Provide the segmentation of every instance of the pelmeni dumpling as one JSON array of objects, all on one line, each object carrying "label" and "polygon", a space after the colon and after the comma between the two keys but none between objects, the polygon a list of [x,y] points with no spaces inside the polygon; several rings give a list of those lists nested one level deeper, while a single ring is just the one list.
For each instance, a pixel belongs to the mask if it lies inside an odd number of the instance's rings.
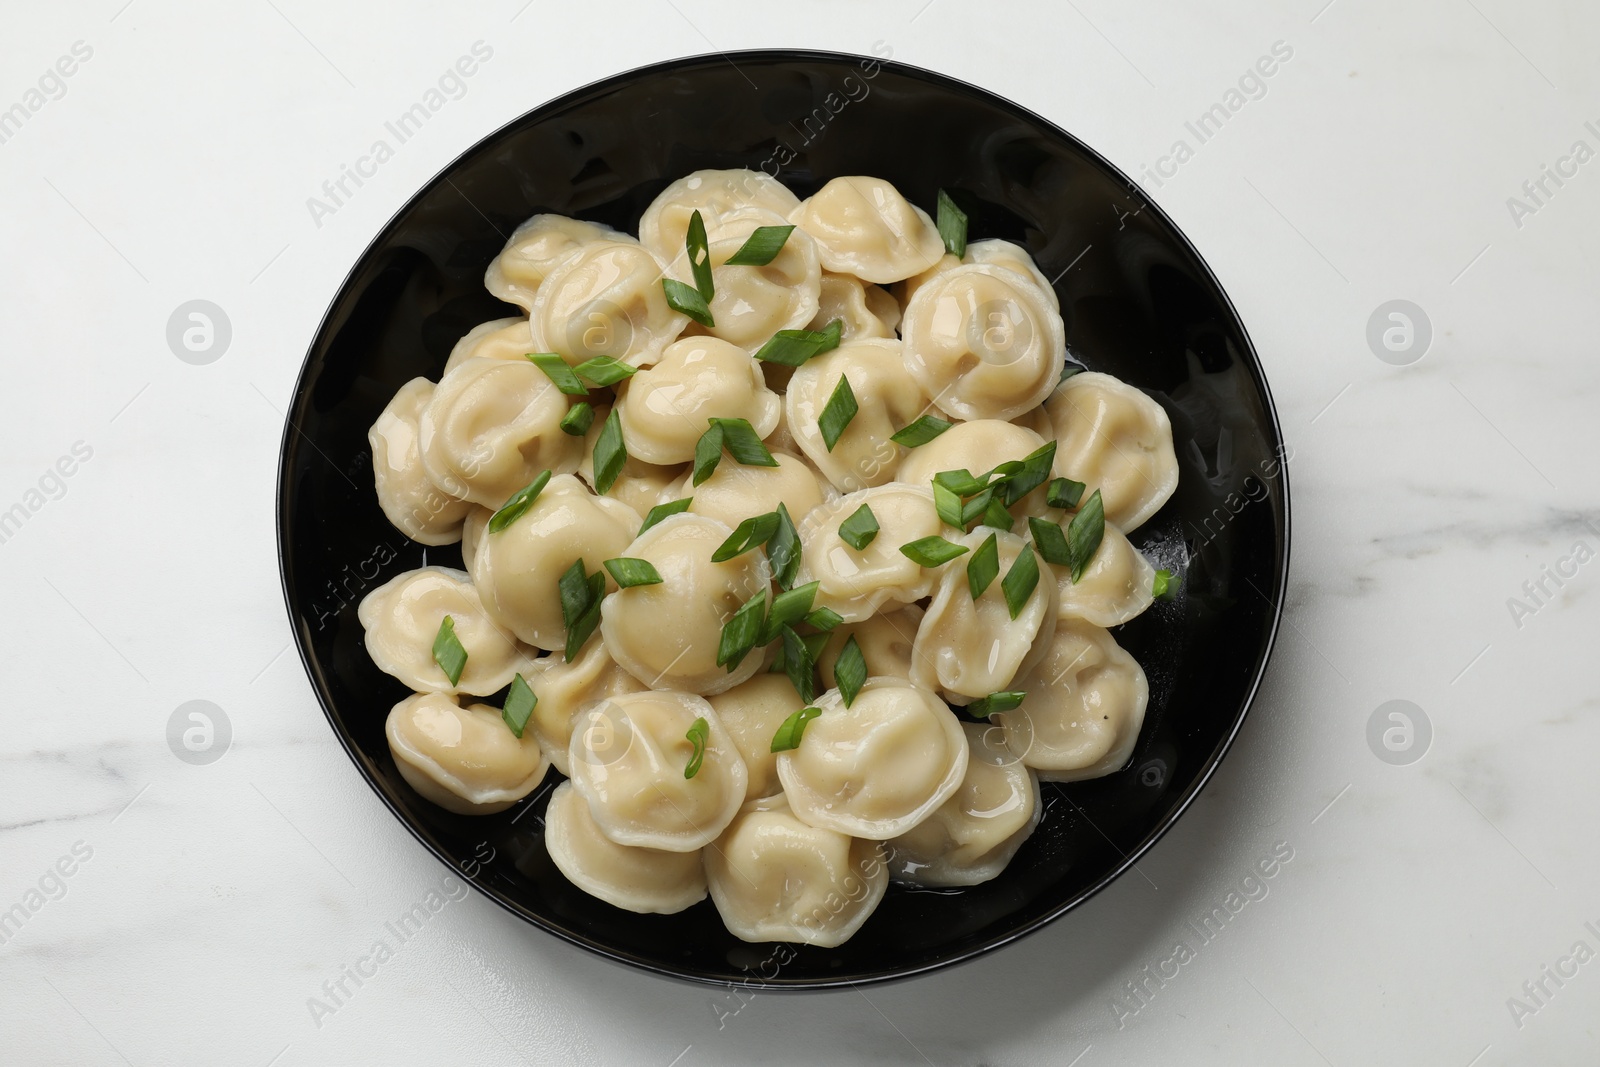
[{"label": "pelmeni dumpling", "polygon": [[527,318],[521,316],[494,320],[477,325],[453,346],[442,373],[447,374],[465,361],[475,358],[506,360],[524,360],[526,355],[535,351]]},{"label": "pelmeni dumpling", "polygon": [[820,278],[819,307],[807,328],[816,331],[822,330],[835,319],[841,320],[842,340],[849,341],[866,338],[894,338],[900,315],[899,305],[887,291],[875,285],[870,285],[850,275],[823,271]]},{"label": "pelmeni dumpling", "polygon": [[632,238],[602,225],[553,214],[540,214],[533,216],[517,227],[503,249],[487,268],[484,279],[486,288],[498,298],[530,310],[537,290],[546,277],[569,255],[581,246],[602,240],[631,242]]},{"label": "pelmeni dumpling", "polygon": [[1116,626],[1129,621],[1144,612],[1153,602],[1154,568],[1114,525],[1106,523],[1101,542],[1078,582],[1072,582],[1069,567],[1058,568],[1058,613],[1060,618],[1077,618],[1102,627]]},{"label": "pelmeni dumpling", "polygon": [[1010,614],[999,576],[975,600],[972,596],[965,564],[990,536],[996,536],[1000,577],[1007,574],[1019,556],[1034,549],[1016,534],[980,526],[974,532],[950,539],[969,548],[969,553],[944,570],[918,631],[910,674],[913,683],[942,692],[949,701],[960,706],[993,693],[1013,689],[1012,680],[1028,663],[1037,646],[1040,655],[1055,630],[1057,614],[1057,590],[1052,568],[1034,555],[1041,577],[1015,619]]},{"label": "pelmeni dumpling", "polygon": [[529,733],[519,740],[506,726],[500,710],[480,704],[462,708],[454,697],[443,693],[416,694],[396,704],[387,717],[385,732],[396,766],[407,783],[424,798],[449,811],[465,815],[485,815],[503,811],[531,793],[542,780],[548,767],[537,742]]},{"label": "pelmeni dumpling", "polygon": [[1011,419],[1042,403],[1057,383],[1064,363],[1065,335],[1061,317],[1031,278],[1010,269],[990,264],[961,265],[940,273],[920,288],[907,306],[901,328],[907,369],[940,408],[962,419]]},{"label": "pelmeni dumpling", "polygon": [[421,460],[418,439],[418,420],[434,392],[434,384],[421,376],[404,384],[390,401],[368,432],[378,501],[387,518],[411,540],[430,545],[442,545],[461,540],[463,522],[473,505],[442,492],[428,477]]},{"label": "pelmeni dumpling", "polygon": [[750,422],[758,437],[765,437],[776,428],[783,400],[767,387],[757,363],[740,347],[715,337],[697,336],[682,339],[665,348],[656,364],[632,375],[618,387],[617,406],[623,438],[629,454],[656,465],[692,461],[699,438],[708,430],[710,417],[743,418]]},{"label": "pelmeni dumpling", "polygon": [[[676,498],[675,489],[682,480],[687,468],[682,464],[657,465],[638,458],[629,453],[617,477],[605,494],[626,504],[643,516],[657,505]],[[595,486],[594,451],[610,409],[607,405],[596,405],[592,425],[583,440],[582,458],[576,473],[592,490]]]},{"label": "pelmeni dumpling", "polygon": [[[529,671],[536,656],[497,624],[486,611],[479,594],[465,572],[436,566],[404,572],[368,594],[358,607],[358,617],[364,629],[365,647],[377,666],[415,691],[488,696],[509,684],[515,673]],[[434,659],[431,649],[446,615],[451,618],[454,631],[468,657],[457,683],[453,685]]]},{"label": "pelmeni dumpling", "polygon": [[924,614],[922,607],[912,604],[898,610],[875,615],[861,622],[839,624],[817,658],[817,664],[824,685],[830,689],[837,685],[834,670],[840,655],[851,636],[855,638],[870,676],[910,679],[914,642]]},{"label": "pelmeni dumpling", "polygon": [[[709,305],[714,323],[712,327],[689,326],[691,333],[705,333],[728,341],[753,353],[780,330],[803,328],[817,313],[820,290],[820,264],[815,243],[802,230],[793,230],[776,256],[766,265],[729,265],[725,262],[737,252],[758,226],[785,226],[785,217],[759,208],[744,208],[722,215],[708,230],[709,259],[713,269],[714,293]],[[693,285],[692,270],[686,254],[672,265],[673,274],[680,280]]]},{"label": "pelmeni dumpling", "polygon": [[464,567],[469,572],[473,569],[476,550],[486,530],[488,520],[494,515],[494,510],[480,505],[472,505],[462,526],[461,550]]},{"label": "pelmeni dumpling", "polygon": [[1129,533],[1158,511],[1176,489],[1179,475],[1169,417],[1162,407],[1140,390],[1104,373],[1082,372],[1067,378],[1050,398],[1046,406],[1055,428],[1058,447],[1054,462],[1054,474],[1084,482],[1091,493],[1097,487],[1102,495],[1106,521]]},{"label": "pelmeni dumpling", "polygon": [[[850,493],[814,508],[797,526],[803,546],[796,584],[820,581],[813,605],[837,612],[846,622],[859,623],[891,605],[912,603],[930,594],[940,573],[939,568],[924,568],[901,552],[901,545],[941,533],[944,527],[935,510],[931,490],[896,482]],[[854,549],[839,536],[839,526],[864,505],[870,507],[880,531],[863,550]]]},{"label": "pelmeni dumpling", "polygon": [[[667,690],[618,695],[581,711],[574,724],[568,759],[573,786],[586,803],[601,833],[618,844],[692,853],[715,840],[737,813],[747,790],[747,771],[734,742],[709,704],[700,696]],[[699,719],[705,719],[707,733],[701,765],[692,779],[685,774],[696,749],[688,734]]]},{"label": "pelmeni dumpling", "polygon": [[962,724],[970,752],[965,776],[956,793],[923,822],[889,842],[889,866],[894,879],[930,887],[973,886],[997,877],[1039,823],[1042,810],[1037,777],[1004,747],[996,727],[973,723]]},{"label": "pelmeni dumpling", "polygon": [[1033,281],[1055,311],[1060,311],[1059,299],[1051,283],[1039,269],[1027,250],[1014,243],[998,239],[988,239],[968,243],[962,262],[967,264],[982,263],[1009,269]]},{"label": "pelmeni dumpling", "polygon": [[833,272],[850,274],[869,282],[887,284],[918,274],[933,265],[944,253],[944,244],[930,216],[910,203],[887,180],[868,176],[845,176],[831,180],[787,217],[817,241],[823,266]]},{"label": "pelmeni dumpling", "polygon": [[580,246],[554,268],[539,287],[529,316],[536,351],[555,352],[572,365],[599,356],[609,356],[633,366],[646,366],[657,361],[663,348],[677,338],[689,320],[668,305],[661,281],[666,265],[640,245],[624,240],[599,240]]},{"label": "pelmeni dumpling", "polygon": [[956,424],[929,442],[910,450],[901,463],[896,476],[897,480],[916,485],[930,485],[935,474],[949,470],[965,470],[980,477],[1003,462],[1020,460],[1046,444],[1045,440],[1031,430],[1013,423],[988,418]]},{"label": "pelmeni dumpling", "polygon": [[[589,572],[601,571],[604,560],[623,555],[643,520],[635,511],[619,501],[595,496],[573,475],[554,475],[530,508],[503,530],[484,533],[477,547],[472,574],[490,615],[524,641],[544,650],[564,649],[568,630],[562,617],[558,583],[562,574],[580,558]],[[608,588],[615,588],[608,575]]]},{"label": "pelmeni dumpling", "polygon": [[712,474],[698,486],[692,485],[692,473],[685,474],[672,490],[671,498],[693,497],[689,512],[710,517],[735,527],[746,518],[774,511],[781,502],[797,524],[832,491],[809,465],[792,455],[774,451],[777,467],[745,466],[725,457]]},{"label": "pelmeni dumpling", "polygon": [[869,678],[847,709],[837,688],[826,692],[815,704],[822,712],[808,724],[798,748],[778,754],[778,774],[795,815],[807,824],[873,840],[887,840],[905,833],[946,801],[958,789],[967,768],[968,748],[957,719],[935,693],[902,679]]},{"label": "pelmeni dumpling", "polygon": [[1043,656],[1014,680],[1012,689],[1028,693],[1019,708],[995,714],[990,719],[1002,728],[1006,746],[1046,781],[1078,781],[1110,774],[1125,765],[1138,739],[1148,700],[1148,683],[1142,667],[1102,628],[1077,619],[1062,619]]},{"label": "pelmeni dumpling", "polygon": [[591,895],[632,913],[673,914],[697,903],[707,895],[705,875],[698,852],[673,852],[618,844],[603,836],[586,803],[569,781],[556,787],[548,802],[544,835],[545,846],[558,869],[572,882]]},{"label": "pelmeni dumpling", "polygon": [[733,739],[748,770],[747,798],[754,799],[769,796],[782,790],[776,771],[777,755],[770,750],[773,737],[786,719],[803,706],[787,675],[760,672],[733,688],[707,698]]},{"label": "pelmeni dumpling", "polygon": [[448,494],[496,509],[546,469],[562,473],[574,471],[579,461],[580,440],[561,431],[559,423],[568,410],[567,400],[541,370],[529,361],[474,358],[461,363],[442,378],[420,418],[418,439],[423,465],[430,479]]},{"label": "pelmeni dumpling", "polygon": [[594,702],[625,694],[644,691],[646,687],[612,660],[602,641],[590,640],[574,661],[568,662],[563,655],[550,655],[541,659],[525,672],[525,680],[537,699],[527,727],[538,739],[552,765],[563,774],[570,774],[568,755],[573,723],[579,711]]},{"label": "pelmeni dumpling", "polygon": [[801,203],[783,183],[758,170],[734,169],[696,171],[672,183],[646,209],[639,223],[640,242],[668,265],[685,255],[687,230],[693,213],[698,209],[708,230],[719,224],[723,216],[742,209],[758,208],[787,218]]},{"label": "pelmeni dumpling", "polygon": [[[843,493],[884,484],[892,479],[906,449],[889,437],[932,409],[930,396],[907,374],[899,340],[867,339],[846,343],[806,362],[791,376],[784,402],[790,433],[805,456]],[[842,377],[848,379],[859,409],[829,451],[820,430],[819,420]]]},{"label": "pelmeni dumpling", "polygon": [[744,681],[760,668],[761,656],[750,654],[731,672],[716,663],[722,626],[746,601],[770,589],[770,570],[764,551],[752,550],[727,561],[712,563],[710,556],[734,531],[725,524],[703,516],[683,513],[662,520],[616,554],[643,559],[654,565],[663,582],[621,589],[603,601],[599,630],[612,657],[646,686],[702,694],[720,693]]},{"label": "pelmeni dumpling", "polygon": [[748,942],[798,942],[826,948],[835,947],[852,937],[879,904],[887,888],[888,873],[882,844],[809,825],[795,817],[781,795],[747,804],[714,847],[706,850],[704,857],[709,892],[728,931]]}]

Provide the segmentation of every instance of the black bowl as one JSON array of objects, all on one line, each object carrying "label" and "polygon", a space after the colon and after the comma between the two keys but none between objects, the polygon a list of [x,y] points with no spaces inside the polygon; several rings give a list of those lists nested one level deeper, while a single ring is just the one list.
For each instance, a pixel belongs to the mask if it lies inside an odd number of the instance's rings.
[{"label": "black bowl", "polygon": [[[1284,595],[1288,557],[1288,486],[1274,407],[1246,330],[1210,270],[1170,220],[1096,152],[1040,117],[985,91],[927,71],[862,56],[778,50],[682,59],[625,73],[549,102],[480,141],[412,198],[365,251],[336,296],[312,344],[288,413],[278,486],[282,581],[299,650],[332,727],[370,786],[429,850],[495,901],[539,927],[611,959],[682,979],[813,988],[907,977],[974,957],[1029,933],[1075,907],[1130,867],[1175,821],[1212,773],[1237,731],[1269,658]],[[374,666],[365,652],[355,607],[367,590],[425,561],[460,566],[458,546],[423,550],[388,524],[375,500],[366,432],[398,386],[418,374],[437,379],[452,344],[478,322],[517,312],[485,291],[482,273],[514,226],[534,212],[558,212],[632,231],[645,207],[670,181],[699,168],[764,167],[804,197],[835,175],[868,174],[891,180],[911,201],[931,209],[942,186],[968,202],[972,238],[1003,237],[1028,247],[1059,293],[1072,358],[1135,384],[1162,402],[1172,419],[1182,475],[1176,496],[1133,537],[1159,564],[1184,570],[1182,594],[1116,631],[1119,639],[1151,678],[1149,711],[1132,762],[1120,773],[1072,786],[1046,786],[1043,822],[999,879],[958,892],[892,888],[860,933],[838,949],[747,944],[728,934],[709,900],[673,917],[622,912],[576,889],[553,866],[542,843],[541,816],[556,773],[526,803],[498,816],[454,816],[417,797],[399,776],[384,740],[385,713],[408,692]]]}]

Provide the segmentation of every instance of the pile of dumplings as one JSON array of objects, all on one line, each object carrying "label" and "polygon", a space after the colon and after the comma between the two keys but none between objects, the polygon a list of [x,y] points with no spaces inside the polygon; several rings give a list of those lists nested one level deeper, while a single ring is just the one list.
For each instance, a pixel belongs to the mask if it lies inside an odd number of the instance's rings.
[{"label": "pile of dumplings", "polygon": [[[399,390],[370,431],[377,495],[387,518],[416,543],[460,546],[465,570],[433,565],[397,575],[365,598],[358,611],[373,662],[414,691],[388,714],[386,733],[398,770],[421,797],[464,816],[503,812],[536,790],[552,766],[566,778],[550,796],[543,834],[555,866],[580,889],[627,911],[674,914],[710,896],[728,929],[741,939],[838,946],[862,927],[893,880],[920,886],[969,886],[997,877],[1040,820],[1039,782],[1089,779],[1122,769],[1137,741],[1149,693],[1144,671],[1108,632],[1151,606],[1157,574],[1124,535],[1152,516],[1175,490],[1178,474],[1168,417],[1150,397],[1110,376],[1069,366],[1057,295],[1023,248],[1001,240],[950,243],[932,217],[880,178],[836,177],[804,202],[764,172],[697,171],[669,185],[641,217],[637,238],[588,221],[538,214],[518,228],[485,274],[488,290],[526,313],[477,326],[454,347],[437,383],[418,377]],[[944,522],[932,486],[940,472],[983,474],[1052,443],[1051,474],[1099,490],[1104,535],[1080,574],[1039,559],[1039,579],[1018,608],[995,579],[976,596],[967,565],[993,535],[1001,575],[1031,552],[1029,518],[1066,526],[1084,502],[1053,506],[1043,484],[969,531]],[[803,700],[779,639],[720,665],[722,630],[744,604],[782,592],[769,545],[712,561],[742,522],[781,508],[800,536],[788,587],[815,586],[809,613],[792,627],[814,657],[817,693]],[[728,453],[698,485],[691,469],[711,420],[745,420],[773,462],[747,465]],[[593,633],[572,649],[560,580],[576,562],[604,592]],[[681,310],[663,281],[696,284],[688,243],[702,225],[714,284],[705,324]],[[553,352],[569,368],[606,356],[628,375],[575,396],[529,355]],[[754,358],[781,331],[836,332],[837,343],[795,366]],[[757,229],[795,227],[765,265],[727,264]],[[619,587],[604,560],[646,560],[661,581]],[[924,538],[943,538],[963,554],[930,564],[900,550]],[[820,426],[844,378],[857,408],[841,431]],[[537,699],[520,732],[501,708],[522,684]],[[948,429],[911,446],[890,438],[925,416]],[[867,680],[842,689],[840,661],[853,637]],[[865,545],[839,528],[866,506],[878,529]],[[619,427],[626,460],[596,462],[606,426]],[[540,479],[532,505],[503,525],[491,517]],[[1006,692],[1026,695],[980,720],[961,710]],[[435,649],[448,628],[466,659],[447,672]],[[773,743],[809,705],[793,748]]]}]

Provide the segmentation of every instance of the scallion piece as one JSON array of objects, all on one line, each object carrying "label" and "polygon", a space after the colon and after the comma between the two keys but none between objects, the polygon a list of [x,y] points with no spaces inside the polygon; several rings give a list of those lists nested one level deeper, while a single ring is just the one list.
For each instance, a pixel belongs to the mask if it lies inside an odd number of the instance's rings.
[{"label": "scallion piece", "polygon": [[1051,507],[1065,510],[1077,507],[1086,488],[1085,483],[1066,478],[1056,478],[1050,482],[1047,492],[1047,504]]},{"label": "scallion piece", "polygon": [[559,424],[561,430],[571,436],[580,437],[584,436],[592,426],[595,412],[589,403],[580,401],[570,408]]},{"label": "scallion piece", "polygon": [[777,529],[778,516],[775,511],[744,519],[733,532],[712,554],[711,562],[718,563],[732,559],[768,541]]},{"label": "scallion piece", "polygon": [[1026,605],[1038,584],[1040,572],[1037,558],[1031,545],[1025,545],[1000,583],[1011,619],[1016,619]]},{"label": "scallion piece", "polygon": [[593,451],[593,463],[596,492],[603,495],[608,492],[620,474],[627,458],[618,409],[614,406],[608,414]]},{"label": "scallion piece", "polygon": [[847,427],[859,410],[857,400],[846,376],[842,374],[818,420],[818,425],[826,450],[831,452]]},{"label": "scallion piece", "polygon": [[1016,521],[1007,509],[998,495],[994,495],[992,491],[985,491],[990,494],[982,516],[981,524],[1010,532]]},{"label": "scallion piece", "polygon": [[907,448],[914,448],[930,442],[951,428],[953,423],[931,415],[923,415],[891,436],[890,440]]},{"label": "scallion piece", "polygon": [[779,254],[795,227],[791,225],[763,226],[755,228],[740,248],[725,261],[725,265],[763,266],[769,264]]},{"label": "scallion piece", "polygon": [[561,356],[555,353],[527,353],[526,357],[543,371],[563,394],[578,396],[587,396],[587,390],[572,369]]},{"label": "scallion piece", "polygon": [[603,387],[613,385],[635,374],[638,368],[630,366],[612,357],[603,355],[590,358],[572,369],[576,376],[597,386]]},{"label": "scallion piece", "polygon": [[858,551],[865,550],[879,533],[880,527],[869,505],[863,504],[840,525],[838,532],[841,539],[852,548]]},{"label": "scallion piece", "polygon": [[999,574],[997,534],[991,533],[972,555],[967,565],[966,572],[972,599],[977,600]]},{"label": "scallion piece", "polygon": [[964,527],[979,518],[987,515],[990,504],[994,499],[995,487],[990,487],[970,498],[963,504],[961,512],[962,527]]},{"label": "scallion piece", "polygon": [[718,666],[725,666],[730,672],[737,668],[747,654],[754,648],[761,630],[766,610],[767,594],[764,590],[753,596],[734,613],[723,626],[720,637],[716,662]]},{"label": "scallion piece", "polygon": [[711,328],[716,324],[708,304],[695,287],[671,278],[662,278],[662,284],[668,305],[704,327]]},{"label": "scallion piece", "polygon": [[707,305],[714,298],[715,290],[707,234],[702,214],[698,209],[692,213],[686,230],[685,241],[686,251],[696,289]]},{"label": "scallion piece", "polygon": [[711,427],[697,439],[693,464],[692,485],[698,486],[710,477],[720,462],[723,451],[724,437],[724,430],[713,420]]},{"label": "scallion piece", "polygon": [[1020,706],[1027,694],[1022,691],[1004,691],[988,695],[962,708],[969,716],[985,720],[994,713],[1012,710]]},{"label": "scallion piece", "polygon": [[502,710],[502,718],[516,738],[522,738],[527,723],[537,704],[537,695],[533,692],[521,673],[515,674]]},{"label": "scallion piece", "polygon": [[694,498],[688,497],[655,506],[648,513],[639,531],[640,535],[666,518],[686,511],[691,505]]},{"label": "scallion piece", "polygon": [[605,592],[605,574],[599,571],[588,575],[584,561],[580,556],[558,579],[558,591],[563,620],[567,633],[564,653],[567,663],[572,661],[592,634],[599,621],[600,608]]},{"label": "scallion piece", "polygon": [[1181,584],[1181,578],[1175,577],[1172,571],[1165,569],[1156,570],[1153,580],[1153,598],[1160,600],[1172,600]]},{"label": "scallion piece", "polygon": [[711,418],[710,423],[722,430],[722,447],[740,464],[750,466],[777,467],[778,463],[763,443],[748,420],[743,418]]},{"label": "scallion piece", "polygon": [[796,711],[786,719],[775,733],[770,745],[770,751],[774,753],[793,750],[799,747],[807,724],[822,713],[819,707],[809,706]]},{"label": "scallion piece", "polygon": [[552,476],[551,470],[544,470],[530,484],[510,497],[490,518],[487,524],[488,531],[492,533],[501,532],[529,510]]},{"label": "scallion piece", "polygon": [[1052,441],[1031,453],[1017,464],[1017,468],[1002,479],[1004,503],[1008,507],[1014,505],[1048,479],[1058,443]]},{"label": "scallion piece", "polygon": [[842,320],[834,319],[820,331],[797,329],[779,331],[757,351],[754,358],[766,362],[797,367],[820,354],[838,347],[842,338]]},{"label": "scallion piece", "polygon": [[664,581],[656,568],[647,560],[630,557],[617,557],[603,561],[603,565],[620,588],[626,588],[660,584]]},{"label": "scallion piece", "polygon": [[815,655],[792,626],[784,626],[781,631],[782,636],[785,671],[797,693],[805,703],[810,704],[816,697],[815,668]]},{"label": "scallion piece", "polygon": [[1039,553],[1048,564],[1067,567],[1070,563],[1070,555],[1066,536],[1059,525],[1048,520],[1031,516],[1028,521],[1034,544]]},{"label": "scallion piece", "polygon": [[1103,503],[1100,490],[1096,489],[1074,516],[1067,529],[1068,554],[1072,582],[1077,583],[1081,579],[1103,539],[1105,521]]},{"label": "scallion piece", "polygon": [[970,497],[983,491],[989,485],[987,480],[974,477],[970,472],[964,469],[943,471],[936,473],[933,479],[933,483],[948,489],[963,498]]},{"label": "scallion piece", "polygon": [[866,680],[868,673],[863,654],[853,633],[846,642],[834,666],[834,675],[836,684],[846,708],[850,707]]},{"label": "scallion piece", "polygon": [[958,545],[938,536],[928,536],[900,546],[901,553],[923,567],[936,567],[955,559],[969,550],[966,546]]},{"label": "scallion piece", "polygon": [[[831,637],[831,633],[826,631],[802,636],[801,641],[814,666],[819,660]],[[772,661],[766,673],[785,673],[787,664],[784,653],[784,646],[780,641]]]},{"label": "scallion piece", "polygon": [[961,210],[945,190],[940,189],[938,195],[936,225],[947,252],[959,258],[966,254],[968,219],[966,213]]},{"label": "scallion piece", "polygon": [[709,735],[709,724],[706,718],[698,716],[686,732],[685,737],[692,745],[692,753],[684,771],[684,779],[693,779],[702,767]]},{"label": "scallion piece", "polygon": [[945,524],[960,529],[966,529],[963,517],[963,503],[961,497],[955,492],[939,482],[935,481],[931,484],[936,513]]},{"label": "scallion piece", "polygon": [[813,582],[782,593],[773,599],[762,633],[757,643],[764,645],[778,638],[783,627],[796,625],[807,617],[811,610],[820,582]]},{"label": "scallion piece", "polygon": [[774,578],[780,588],[787,590],[793,585],[801,560],[801,544],[798,532],[785,505],[781,501],[776,509],[777,526],[765,545]]},{"label": "scallion piece", "polygon": [[842,616],[832,609],[824,607],[811,612],[805,617],[805,622],[816,629],[825,633],[833,630],[843,622]]},{"label": "scallion piece", "polygon": [[432,646],[432,658],[444,673],[452,686],[457,686],[469,656],[455,633],[453,617],[445,614],[440,624]]}]

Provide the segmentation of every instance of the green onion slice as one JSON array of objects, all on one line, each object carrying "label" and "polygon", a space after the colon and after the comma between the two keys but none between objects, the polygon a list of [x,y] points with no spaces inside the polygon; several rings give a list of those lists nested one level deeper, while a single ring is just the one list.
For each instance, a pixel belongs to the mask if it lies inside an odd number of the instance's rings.
[{"label": "green onion slice", "polygon": [[757,351],[754,358],[762,361],[794,367],[798,367],[814,357],[838,347],[842,338],[842,319],[833,319],[821,332],[799,329],[779,331]]},{"label": "green onion slice", "polygon": [[776,531],[779,519],[775,511],[744,519],[733,532],[712,554],[711,561],[717,563],[732,559],[768,541]]},{"label": "green onion slice", "polygon": [[1074,584],[1081,579],[1103,538],[1105,522],[1103,503],[1100,490],[1096,489],[1073,518],[1068,527],[1067,534],[1069,565],[1071,569],[1071,579]]},{"label": "green onion slice", "polygon": [[544,470],[530,484],[510,497],[490,518],[486,528],[492,533],[501,532],[529,510],[552,476],[551,470]]},{"label": "green onion slice", "polygon": [[952,427],[953,423],[931,415],[923,415],[891,436],[890,440],[907,448],[914,448],[930,442]]},{"label": "green onion slice", "polygon": [[988,695],[966,706],[962,710],[972,717],[987,719],[992,713],[1008,711],[1019,707],[1026,695],[1024,691],[1003,691]]},{"label": "green onion slice", "polygon": [[842,374],[818,420],[819,429],[827,451],[831,452],[859,409],[857,400],[847,377]]},{"label": "green onion slice", "polygon": [[620,474],[627,458],[618,409],[614,407],[608,414],[593,450],[593,462],[596,492],[603,495],[608,492]]},{"label": "green onion slice", "polygon": [[991,533],[969,559],[966,570],[972,600],[978,599],[999,574],[997,534]]},{"label": "green onion slice", "polygon": [[542,370],[563,394],[578,396],[587,396],[587,390],[579,380],[574,371],[558,353],[527,353],[526,357]]},{"label": "green onion slice", "polygon": [[869,505],[863,504],[840,525],[838,532],[841,539],[852,548],[858,551],[866,549],[876,537],[880,529],[879,524]]},{"label": "green onion slice", "polygon": [[668,305],[674,310],[686,315],[702,326],[709,328],[714,327],[715,322],[707,302],[695,287],[671,278],[662,278],[662,284]]},{"label": "green onion slice", "polygon": [[839,690],[845,706],[850,707],[867,678],[867,667],[856,638],[853,633],[846,642],[834,666],[835,685]]},{"label": "green onion slice", "polygon": [[594,415],[593,407],[587,402],[578,402],[572,406],[561,420],[559,424],[561,430],[571,436],[580,437],[584,436],[592,426]]},{"label": "green onion slice", "polygon": [[508,727],[517,738],[522,738],[528,721],[537,704],[537,695],[533,692],[521,673],[515,674],[502,710],[502,717]]},{"label": "green onion slice", "polygon": [[663,583],[663,579],[655,567],[647,560],[630,557],[618,557],[603,561],[603,565],[620,588],[629,588]]},{"label": "green onion slice", "polygon": [[958,545],[938,536],[928,536],[900,546],[901,553],[924,567],[936,567],[956,558],[968,551],[966,546]]},{"label": "green onion slice", "polygon": [[685,511],[692,505],[693,497],[688,497],[655,506],[648,513],[644,520],[639,532],[641,534],[666,518]]},{"label": "green onion slice", "polygon": [[814,706],[808,706],[797,711],[786,719],[775,733],[770,746],[770,751],[774,753],[793,750],[798,748],[808,723],[821,714],[821,710]]},{"label": "green onion slice", "polygon": [[763,266],[769,264],[779,254],[795,227],[791,225],[763,226],[755,228],[740,248],[725,261],[725,265]]},{"label": "green onion slice", "polygon": [[684,771],[684,779],[693,779],[701,769],[709,736],[709,724],[706,718],[697,717],[684,736],[692,744],[692,753]]},{"label": "green onion slice", "polygon": [[1037,558],[1031,545],[1024,545],[1001,583],[1011,620],[1018,617],[1032,595],[1039,581],[1040,572]]},{"label": "green onion slice", "polygon": [[441,622],[432,646],[432,657],[454,687],[458,684],[469,656],[455,633],[453,617],[445,614]]}]

